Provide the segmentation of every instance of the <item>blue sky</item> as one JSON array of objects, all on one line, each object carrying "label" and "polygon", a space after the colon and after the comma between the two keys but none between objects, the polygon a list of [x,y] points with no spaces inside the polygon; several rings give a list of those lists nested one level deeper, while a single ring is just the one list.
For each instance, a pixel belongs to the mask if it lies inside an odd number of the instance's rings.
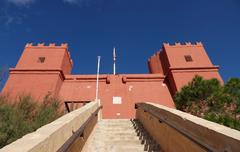
[{"label": "blue sky", "polygon": [[117,49],[117,73],[147,73],[147,59],[153,54],[160,49],[163,42],[167,42],[171,43],[188,41],[192,42],[201,41],[205,46],[207,52],[213,63],[221,67],[220,72],[225,81],[231,77],[240,77],[240,64],[239,60],[240,56],[240,0],[147,0],[0,0],[0,66],[8,65],[10,67],[14,67],[18,60],[26,43],[31,42],[35,43],[42,42],[48,43],[53,42],[60,44],[62,42],[68,42],[74,63],[73,73],[86,74],[92,74],[96,72],[96,59],[99,54],[102,58],[101,67],[101,73],[112,73],[112,49],[114,45]]}]

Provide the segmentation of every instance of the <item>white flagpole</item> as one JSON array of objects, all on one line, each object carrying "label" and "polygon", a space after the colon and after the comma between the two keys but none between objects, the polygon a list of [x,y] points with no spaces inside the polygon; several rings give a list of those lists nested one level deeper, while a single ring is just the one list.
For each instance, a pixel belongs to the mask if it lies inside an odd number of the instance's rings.
[{"label": "white flagpole", "polygon": [[114,46],[113,53],[113,63],[114,61],[113,66],[113,74],[116,75],[116,50]]},{"label": "white flagpole", "polygon": [[98,94],[99,90],[99,77],[100,63],[101,58],[102,57],[98,56],[98,61],[97,65],[98,63],[97,68],[97,74],[96,87],[96,101],[98,101],[98,97],[99,93]]}]

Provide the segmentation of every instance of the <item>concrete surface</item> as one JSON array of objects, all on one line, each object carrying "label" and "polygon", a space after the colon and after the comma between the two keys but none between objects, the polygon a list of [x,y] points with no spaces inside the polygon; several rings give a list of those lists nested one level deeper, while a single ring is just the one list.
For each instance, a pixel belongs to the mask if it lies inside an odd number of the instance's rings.
[{"label": "concrete surface", "polygon": [[79,129],[80,127],[90,116],[99,106],[99,102],[91,102],[83,107],[65,115],[56,120],[51,123],[44,126],[40,128],[36,131],[32,133],[26,135],[11,144],[6,146],[1,149],[0,148],[0,152],[54,152],[58,150],[72,135],[75,131]]},{"label": "concrete surface", "polygon": [[[186,133],[200,142],[207,146],[216,151],[223,152],[240,152],[240,132],[238,131],[213,122],[208,121],[198,117],[180,111],[175,109],[170,108],[160,105],[152,103],[142,103],[145,110],[138,108],[136,112],[136,118],[142,123],[144,127],[154,139],[161,147],[163,151],[168,152],[176,152],[180,151],[183,152],[187,152],[192,151],[197,152],[208,151],[203,148],[179,132],[175,129],[166,124],[169,123],[173,125],[181,131]],[[148,112],[146,111],[151,111],[155,114],[161,117],[165,121],[161,121]],[[166,121],[167,123],[163,122]]]},{"label": "concrete surface", "polygon": [[[99,122],[98,123],[91,134],[82,150],[84,152],[131,152],[137,152],[150,151],[150,150],[150,147],[148,147],[147,142],[150,142],[151,138],[144,138],[146,139],[141,138],[141,134],[145,134],[146,135],[143,130],[139,131],[139,126],[138,122],[134,120],[124,119],[104,119]],[[151,150],[152,151],[160,151],[155,148]]]}]

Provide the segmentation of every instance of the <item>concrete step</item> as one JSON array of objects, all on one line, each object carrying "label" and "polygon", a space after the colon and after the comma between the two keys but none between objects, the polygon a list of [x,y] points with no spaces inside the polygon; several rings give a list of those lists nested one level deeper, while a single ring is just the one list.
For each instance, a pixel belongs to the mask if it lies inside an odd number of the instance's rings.
[{"label": "concrete step", "polygon": [[83,150],[86,152],[143,152],[148,150],[144,150],[144,146],[143,145],[141,146],[136,145],[134,146],[121,146],[109,145],[107,146],[102,146],[98,147],[94,146],[89,147],[89,149],[87,151]]},{"label": "concrete step", "polygon": [[126,125],[125,126],[115,125],[100,125],[96,126],[96,128],[103,129],[134,129],[134,126],[130,126]]},{"label": "concrete step", "polygon": [[[126,142],[126,141],[130,141],[130,143],[133,144],[131,142],[136,143],[138,144],[142,142],[141,140],[140,140],[136,137],[129,138],[119,137],[107,137],[107,139],[102,139],[101,143],[102,142],[109,142],[110,143],[115,142],[115,143],[119,141]],[[97,138],[93,138],[92,141],[96,142],[100,139]]]},{"label": "concrete step", "polygon": [[136,135],[138,134],[132,132],[126,133],[119,132],[117,133],[112,132],[112,134],[106,134],[102,132],[95,132],[95,136],[103,137],[105,140],[105,138],[118,137],[116,138],[127,137],[125,138],[130,137],[128,138],[134,137],[138,138],[140,137]]},{"label": "concrete step", "polygon": [[112,145],[107,147],[108,151],[124,152],[143,152],[144,150],[144,145]]},{"label": "concrete step", "polygon": [[118,145],[120,144],[116,145],[112,145],[108,144],[109,145],[103,145],[93,146],[95,145],[89,146],[89,147],[87,151],[85,150],[87,149],[82,150],[85,152],[146,152],[144,151],[153,152],[161,152],[160,149],[155,150],[151,149],[151,150],[147,147],[149,146],[143,145]]},{"label": "concrete step", "polygon": [[131,122],[131,119],[103,119],[102,118],[101,123],[104,122],[112,122],[110,123],[115,122]]},{"label": "concrete step", "polygon": [[99,126],[133,126],[133,124],[127,123],[121,124],[123,123],[100,123]]},{"label": "concrete step", "polygon": [[108,139],[103,141],[110,144],[111,145],[113,145],[118,146],[116,145],[123,146],[132,146],[141,145],[141,141],[139,140],[128,140],[114,139],[110,140],[112,139]]},{"label": "concrete step", "polygon": [[102,124],[106,125],[104,124],[116,125],[114,124],[121,125],[133,125],[131,121],[129,120],[103,120],[99,122],[100,126]]},{"label": "concrete step", "polygon": [[137,131],[136,131],[132,128],[133,129],[129,128],[124,128],[126,127],[118,128],[107,128],[97,127],[97,129],[96,127],[97,131],[105,133],[111,132],[111,133],[115,132],[113,133],[120,133],[118,132],[123,133],[137,133]]},{"label": "concrete step", "polygon": [[[107,119],[109,120],[103,120],[97,123],[91,134],[88,139],[82,151],[85,152],[96,152],[94,151],[103,152],[109,152],[107,151],[114,152],[138,152],[149,151],[149,145],[146,145],[146,141],[144,142],[143,142],[138,135],[137,131],[134,126],[137,125],[132,122],[132,121],[128,119],[122,120],[116,119],[118,120]],[[147,136],[147,133],[142,128],[141,132]],[[152,138],[148,138],[148,142],[149,144]],[[140,127],[142,126],[137,126]]]}]

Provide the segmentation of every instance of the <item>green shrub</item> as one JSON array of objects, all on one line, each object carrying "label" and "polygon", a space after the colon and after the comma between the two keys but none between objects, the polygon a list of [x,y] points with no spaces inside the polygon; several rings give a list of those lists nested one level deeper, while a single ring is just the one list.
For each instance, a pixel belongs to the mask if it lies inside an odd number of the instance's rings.
[{"label": "green shrub", "polygon": [[240,130],[240,79],[236,78],[230,79],[224,86],[220,85],[220,82],[216,79],[205,80],[199,76],[195,76],[192,81],[182,88],[180,92],[176,93],[174,100],[177,109],[187,112],[192,114],[223,125],[236,129]]},{"label": "green shrub", "polygon": [[49,95],[47,95],[44,99],[42,103],[40,103],[34,100],[31,96],[27,95],[28,96],[23,96],[19,97],[18,101],[15,102],[11,101],[6,97],[0,97],[0,148],[20,138],[24,135],[26,134],[34,131],[40,127],[44,125],[49,123],[57,118],[63,114],[59,111],[60,105],[60,101],[56,98]]},{"label": "green shrub", "polygon": [[53,121],[61,115],[60,111],[59,110],[60,106],[60,102],[59,99],[55,98],[51,96],[47,95],[44,99],[43,103],[39,106],[35,119],[35,124],[37,129],[38,128]]},{"label": "green shrub", "polygon": [[207,99],[213,95],[213,93],[219,92],[221,90],[221,86],[219,81],[216,79],[205,80],[201,77],[199,76],[195,76],[192,81],[187,84],[189,85],[184,86],[181,90],[180,92],[176,93],[176,94],[174,98],[175,104],[177,108],[178,109],[183,110],[190,106],[194,103],[197,103],[201,101],[207,101]]}]

